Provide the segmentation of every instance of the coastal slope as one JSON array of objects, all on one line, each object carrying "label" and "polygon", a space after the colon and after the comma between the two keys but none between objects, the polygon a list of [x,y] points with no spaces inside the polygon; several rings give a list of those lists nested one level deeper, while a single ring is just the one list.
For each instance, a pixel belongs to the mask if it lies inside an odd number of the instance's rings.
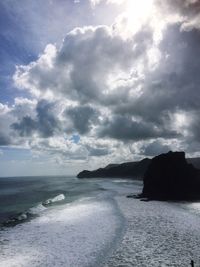
[{"label": "coastal slope", "polygon": [[106,177],[111,178],[116,177],[123,178],[123,177],[127,178],[142,179],[143,176],[145,172],[151,161],[150,159],[146,158],[138,162],[130,162],[119,164],[110,164],[104,168],[100,168],[96,170],[92,171],[85,170],[81,172],[76,176],[79,178],[95,178],[99,177],[104,178]]}]

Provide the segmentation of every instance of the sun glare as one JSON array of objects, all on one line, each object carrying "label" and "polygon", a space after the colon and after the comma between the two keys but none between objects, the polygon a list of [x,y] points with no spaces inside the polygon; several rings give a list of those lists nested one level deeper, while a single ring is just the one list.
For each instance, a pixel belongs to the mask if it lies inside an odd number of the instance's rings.
[{"label": "sun glare", "polygon": [[139,18],[148,17],[150,14],[153,8],[153,0],[128,0],[126,6],[127,11],[130,15],[130,16]]},{"label": "sun glare", "polygon": [[126,5],[126,15],[128,19],[129,26],[133,28],[133,30],[139,27],[145,22],[152,16],[153,16],[154,5],[153,4],[154,1],[152,0],[127,0]]}]

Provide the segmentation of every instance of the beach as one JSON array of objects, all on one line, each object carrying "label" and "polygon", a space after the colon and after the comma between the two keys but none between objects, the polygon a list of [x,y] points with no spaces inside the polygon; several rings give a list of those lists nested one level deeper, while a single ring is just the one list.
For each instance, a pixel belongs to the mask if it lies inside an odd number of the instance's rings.
[{"label": "beach", "polygon": [[119,246],[116,251],[107,262],[106,267],[119,267],[144,266],[146,267],[151,266],[155,267],[166,266],[182,267],[190,266],[191,260],[193,260],[199,267],[200,261],[200,250],[199,246],[200,242],[200,218],[198,214],[193,213],[194,211],[185,209],[185,206],[181,207],[180,205],[169,203],[155,201],[149,202],[143,202],[137,199],[122,198],[124,197],[116,197],[117,202],[127,221],[127,226],[125,234]]}]

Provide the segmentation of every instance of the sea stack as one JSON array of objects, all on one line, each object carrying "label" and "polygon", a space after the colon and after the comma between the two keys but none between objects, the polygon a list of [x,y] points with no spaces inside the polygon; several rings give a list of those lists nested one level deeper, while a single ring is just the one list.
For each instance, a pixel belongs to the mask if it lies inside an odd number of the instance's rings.
[{"label": "sea stack", "polygon": [[171,152],[154,157],[151,162],[144,175],[144,179],[143,180],[144,184],[142,193],[140,197],[151,199],[166,200],[179,200],[200,199],[200,170],[194,168],[192,164],[188,164],[185,158],[185,152],[173,152],[169,151]]}]

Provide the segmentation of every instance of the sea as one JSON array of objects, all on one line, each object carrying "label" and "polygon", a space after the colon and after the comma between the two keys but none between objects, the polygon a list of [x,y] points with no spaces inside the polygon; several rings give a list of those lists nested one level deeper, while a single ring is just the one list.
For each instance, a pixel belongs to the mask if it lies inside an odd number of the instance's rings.
[{"label": "sea", "polygon": [[0,178],[0,267],[99,267],[103,266],[110,267],[151,266],[155,267],[166,266],[190,266],[190,260],[194,259],[200,265],[200,203],[167,203],[157,201],[143,202],[137,199],[125,198],[130,193],[139,194],[142,189],[142,181],[123,179],[77,179],[76,177],[58,176],[41,177],[12,177]]},{"label": "sea", "polygon": [[103,265],[107,258],[114,249],[117,242],[123,234],[125,221],[122,214],[113,198],[116,193],[117,188],[130,188],[133,181],[129,180],[111,179],[77,179],[76,177],[58,176],[36,177],[12,177],[0,178],[0,267],[23,266],[60,266],[79,267],[90,266],[94,267]]},{"label": "sea", "polygon": [[32,177],[34,176],[27,177],[10,177],[0,178],[0,224],[5,224],[12,225],[12,219],[15,219],[17,224],[17,219],[23,221],[23,217],[27,219],[36,215],[47,208],[50,207],[63,204],[68,204],[83,198],[95,196],[102,188],[100,184],[90,180],[80,180],[75,177],[59,176],[40,176]]}]

